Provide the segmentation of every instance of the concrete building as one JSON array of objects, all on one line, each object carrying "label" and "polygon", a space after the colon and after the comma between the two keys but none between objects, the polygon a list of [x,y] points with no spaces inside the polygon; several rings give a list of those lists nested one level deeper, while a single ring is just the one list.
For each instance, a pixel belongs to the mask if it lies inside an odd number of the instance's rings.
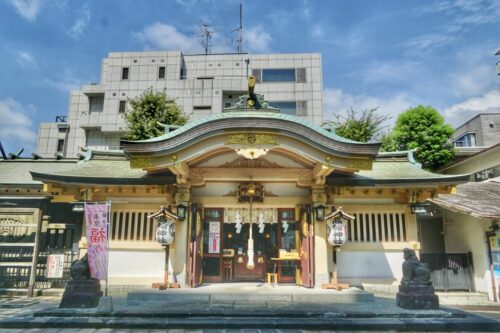
[{"label": "concrete building", "polygon": [[500,143],[500,113],[481,113],[467,121],[456,129],[451,139],[455,146],[456,147],[490,147],[496,144]]},{"label": "concrete building", "polygon": [[120,140],[126,129],[125,121],[122,116],[128,108],[128,100],[136,97],[150,87],[155,91],[165,91],[168,96],[177,100],[191,120],[199,119],[214,114],[220,113],[246,91],[246,78],[250,75],[254,75],[258,82],[256,93],[264,94],[269,102],[280,109],[282,113],[298,116],[316,124],[322,122],[322,67],[320,54],[265,54],[261,55],[235,54],[184,55],[179,51],[160,51],[156,52],[123,52],[111,53],[102,62],[100,82],[83,86],[82,89],[71,93],[67,116],[58,116],[55,123],[44,123],[40,125],[37,153],[43,157],[54,157],[57,153],[64,157],[76,157],[79,145],[93,149],[108,150],[119,150]]}]

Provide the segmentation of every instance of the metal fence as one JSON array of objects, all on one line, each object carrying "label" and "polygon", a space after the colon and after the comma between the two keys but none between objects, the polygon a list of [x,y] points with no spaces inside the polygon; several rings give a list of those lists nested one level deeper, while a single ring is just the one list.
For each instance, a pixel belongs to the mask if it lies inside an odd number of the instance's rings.
[{"label": "metal fence", "polygon": [[[73,250],[73,244],[75,240],[75,226],[67,224],[58,224],[57,227],[49,225],[46,232],[41,233],[41,238],[39,242],[35,281],[35,288],[63,288],[70,277],[70,271],[71,263],[78,258],[78,252]],[[33,249],[34,243],[28,243],[34,241],[35,237],[34,232],[23,234],[18,236],[12,233],[8,236],[0,236],[0,281],[0,288],[14,288],[23,289],[28,287],[33,259]],[[49,254],[64,254],[63,275],[59,278],[46,278],[47,260]]]},{"label": "metal fence", "polygon": [[473,278],[473,273],[472,252],[468,253],[432,253],[420,254],[420,260],[428,265],[431,270],[431,280],[435,289],[444,291],[457,290],[474,291]]}]

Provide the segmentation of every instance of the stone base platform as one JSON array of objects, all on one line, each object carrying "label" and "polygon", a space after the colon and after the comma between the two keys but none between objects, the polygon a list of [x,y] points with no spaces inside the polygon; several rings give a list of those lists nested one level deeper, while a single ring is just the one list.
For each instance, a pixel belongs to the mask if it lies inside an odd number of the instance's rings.
[{"label": "stone base platform", "polygon": [[410,311],[400,310],[393,304],[394,300],[377,300],[373,302],[333,304],[289,304],[285,302],[225,302],[203,303],[141,303],[136,306],[123,304],[110,313],[98,313],[96,309],[66,309],[52,308],[36,312],[33,316],[11,317],[0,321],[0,328],[40,328],[61,329],[65,328],[96,329],[102,328],[113,329],[139,329],[143,330],[156,329],[212,329],[218,331],[223,329],[284,330],[288,329],[299,330],[352,331],[422,331],[427,332],[442,331],[500,332],[500,322],[469,314],[465,312],[451,309]]},{"label": "stone base platform", "polygon": [[373,294],[364,291],[357,288],[349,288],[341,291],[318,289],[312,289],[294,286],[272,286],[264,284],[238,283],[219,284],[205,285],[195,288],[176,289],[156,290],[152,289],[132,291],[128,293],[127,302],[143,302],[178,303],[200,302],[204,303],[223,302],[284,302],[292,304],[313,303],[319,304],[338,303],[350,303],[369,302],[373,301]]},{"label": "stone base platform", "polygon": [[[292,286],[254,286],[242,284],[205,286],[196,289],[153,291],[149,290],[131,293],[128,298],[113,297],[113,311],[101,313],[97,308],[77,309],[60,309],[55,304],[33,312],[7,317],[0,320],[0,329],[33,328],[42,328],[55,330],[64,328],[81,329],[168,329],[211,329],[215,331],[248,329],[255,330],[291,330],[360,331],[441,331],[500,332],[500,322],[444,306],[436,310],[410,310],[397,307],[395,298],[375,297],[369,293],[371,301],[336,302],[339,291],[299,288]],[[366,295],[355,291],[355,295]]]}]

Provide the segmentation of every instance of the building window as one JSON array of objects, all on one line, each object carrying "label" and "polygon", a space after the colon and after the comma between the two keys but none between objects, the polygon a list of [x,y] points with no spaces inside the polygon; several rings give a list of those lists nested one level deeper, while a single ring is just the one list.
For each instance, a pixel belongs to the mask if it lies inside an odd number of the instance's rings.
[{"label": "building window", "polygon": [[124,100],[120,100],[119,103],[119,113],[125,113],[126,109],[126,101]]},{"label": "building window", "polygon": [[476,146],[476,142],[475,133],[468,133],[460,137],[454,141],[454,146],[457,147],[474,147]]},{"label": "building window", "polygon": [[164,66],[160,66],[158,70],[158,78],[160,79],[164,79],[165,77],[165,68]]},{"label": "building window", "polygon": [[362,212],[349,212],[356,218],[352,221],[347,222],[347,241],[350,243],[370,243],[393,242],[404,242],[408,241],[407,226],[407,219],[406,212],[396,210],[382,213]]},{"label": "building window", "polygon": [[123,67],[122,70],[122,80],[128,80],[129,78],[129,68],[127,67]]},{"label": "building window", "polygon": [[63,139],[59,139],[57,143],[57,152],[60,153],[58,152],[63,152],[64,150],[64,146],[65,140]]},{"label": "building window", "polygon": [[295,82],[296,80],[295,69],[262,69],[262,82]]},{"label": "building window", "polygon": [[304,68],[297,68],[296,71],[296,82],[299,83],[305,83],[306,81],[306,69]]},{"label": "building window", "polygon": [[306,68],[301,68],[293,69],[295,68],[287,69],[269,69],[253,69],[252,74],[256,79],[257,82],[292,82],[303,83],[307,82],[306,77]]},{"label": "building window", "polygon": [[203,105],[199,106],[193,106],[193,110],[211,110],[211,106],[209,105]]},{"label": "building window", "polygon": [[252,76],[254,76],[256,80],[256,82],[261,82],[261,71],[262,73],[261,69],[253,69],[252,72]]},{"label": "building window", "polygon": [[300,116],[306,116],[308,115],[307,108],[307,101],[297,101],[297,115]]},{"label": "building window", "polygon": [[276,102],[269,102],[269,105],[272,107],[278,108],[282,114],[297,115],[297,103],[294,101],[278,101]]},{"label": "building window", "polygon": [[103,110],[104,99],[104,95],[94,95],[88,97],[89,99],[89,112],[102,112]]}]

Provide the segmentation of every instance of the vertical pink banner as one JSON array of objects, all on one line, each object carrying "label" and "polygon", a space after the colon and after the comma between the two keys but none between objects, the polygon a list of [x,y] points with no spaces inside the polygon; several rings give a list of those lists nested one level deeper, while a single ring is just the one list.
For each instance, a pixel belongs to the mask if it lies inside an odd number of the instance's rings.
[{"label": "vertical pink banner", "polygon": [[101,280],[106,280],[108,268],[108,257],[107,253],[108,249],[108,204],[85,204],[85,214],[87,233],[87,254],[92,277]]}]

